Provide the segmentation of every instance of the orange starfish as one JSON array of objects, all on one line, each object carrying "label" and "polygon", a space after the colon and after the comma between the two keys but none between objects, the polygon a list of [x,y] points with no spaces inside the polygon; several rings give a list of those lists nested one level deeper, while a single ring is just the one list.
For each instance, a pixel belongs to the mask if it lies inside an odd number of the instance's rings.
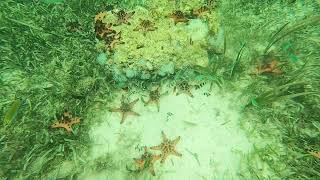
[{"label": "orange starfish", "polygon": [[118,108],[110,109],[111,112],[119,112],[123,115],[121,115],[121,119],[120,124],[122,124],[128,115],[132,115],[139,116],[141,115],[137,113],[132,110],[133,106],[137,103],[139,99],[138,98],[135,100],[131,102],[127,102],[126,103],[125,98],[126,97],[122,96],[121,104],[120,108]]},{"label": "orange starfish", "polygon": [[270,73],[279,75],[283,73],[280,69],[277,68],[278,61],[277,60],[273,60],[268,64],[260,65],[256,67],[254,74],[258,75],[261,74],[266,73]]},{"label": "orange starfish", "polygon": [[174,23],[175,25],[180,22],[185,23],[189,21],[189,19],[185,17],[185,16],[182,11],[176,10],[178,11],[175,11],[168,16],[174,20]]},{"label": "orange starfish", "polygon": [[154,163],[161,158],[160,155],[153,155],[152,153],[148,152],[148,149],[145,145],[144,149],[144,153],[141,157],[140,159],[134,159],[136,165],[138,169],[135,171],[139,172],[143,170],[148,169],[149,172],[154,176],[155,176]]},{"label": "orange starfish", "polygon": [[69,134],[72,130],[72,126],[73,124],[77,124],[80,123],[80,118],[77,117],[73,118],[70,112],[64,112],[62,118],[61,117],[61,122],[57,122],[52,125],[51,124],[51,128],[65,128]]},{"label": "orange starfish", "polygon": [[160,98],[161,96],[160,91],[160,87],[157,88],[157,89],[150,92],[149,95],[149,100],[146,102],[144,102],[143,98],[142,100],[145,104],[145,106],[146,106],[152,103],[155,103],[157,107],[158,113],[160,108],[159,102],[160,104]]},{"label": "orange starfish", "polygon": [[161,159],[160,163],[164,163],[166,159],[169,155],[174,155],[180,157],[183,155],[179,153],[175,150],[175,148],[176,144],[180,141],[180,137],[179,135],[176,139],[172,140],[167,139],[167,138],[163,131],[162,132],[162,137],[163,141],[160,145],[151,147],[150,149],[155,150],[161,150],[162,152],[161,156],[160,154]]}]

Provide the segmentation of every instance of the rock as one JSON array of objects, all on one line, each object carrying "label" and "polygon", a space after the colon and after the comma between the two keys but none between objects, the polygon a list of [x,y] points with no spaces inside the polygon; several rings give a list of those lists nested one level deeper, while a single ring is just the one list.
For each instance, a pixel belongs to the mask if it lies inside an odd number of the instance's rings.
[{"label": "rock", "polygon": [[173,74],[175,69],[174,67],[174,63],[172,62],[169,63],[162,66],[161,67],[158,72],[159,75],[164,77],[164,76],[168,75]]}]

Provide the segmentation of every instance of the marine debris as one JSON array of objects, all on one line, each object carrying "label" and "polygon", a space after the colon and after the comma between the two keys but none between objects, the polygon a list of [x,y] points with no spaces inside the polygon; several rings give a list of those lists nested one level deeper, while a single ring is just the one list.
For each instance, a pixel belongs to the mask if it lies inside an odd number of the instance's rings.
[{"label": "marine debris", "polygon": [[174,155],[180,157],[183,155],[179,153],[174,149],[177,147],[175,147],[180,140],[180,136],[173,140],[169,140],[166,136],[164,132],[162,130],[162,136],[163,142],[159,145],[151,147],[149,148],[153,150],[158,150],[162,151],[161,156],[160,154],[161,159],[160,163],[164,163],[168,156],[170,155]]},{"label": "marine debris", "polygon": [[140,20],[140,24],[134,29],[132,30],[137,31],[142,31],[144,36],[145,36],[148,31],[154,31],[158,28],[156,26],[155,28],[155,23],[149,20],[141,19]]},{"label": "marine debris", "polygon": [[182,22],[180,23],[185,23],[189,22],[189,20],[182,11],[178,10],[176,11],[175,11],[170,14],[169,15],[168,17],[172,18],[174,21],[175,26],[176,24]]},{"label": "marine debris", "polygon": [[277,68],[278,61],[276,60],[272,60],[270,63],[266,64],[258,65],[253,73],[253,74],[257,75],[264,74],[266,73],[279,75],[283,73],[279,68]]},{"label": "marine debris", "polygon": [[129,22],[129,18],[130,18],[134,15],[135,11],[129,12],[128,13],[123,10],[120,10],[116,11],[112,11],[113,14],[117,17],[117,21],[116,24],[113,25],[118,25],[125,24],[130,25],[131,23]]},{"label": "marine debris", "polygon": [[61,120],[51,125],[51,128],[62,128],[66,129],[66,130],[69,134],[72,130],[72,125],[80,123],[80,118],[76,117],[73,117],[71,113],[67,111],[65,112],[64,112],[61,118]]},{"label": "marine debris", "polygon": [[132,172],[140,172],[144,170],[148,170],[153,176],[155,176],[155,172],[154,167],[155,162],[161,158],[161,156],[159,155],[155,155],[148,151],[148,149],[145,145],[144,150],[144,154],[139,158],[134,158],[135,164],[135,165],[137,169],[133,170],[132,170],[127,167],[128,170]]},{"label": "marine debris", "polygon": [[121,113],[121,119],[120,124],[122,124],[128,115],[140,116],[141,115],[137,113],[132,110],[134,105],[140,100],[138,98],[131,102],[127,102],[125,99],[125,96],[123,95],[122,97],[121,104],[119,108],[113,108],[108,111],[113,112],[117,112]]}]

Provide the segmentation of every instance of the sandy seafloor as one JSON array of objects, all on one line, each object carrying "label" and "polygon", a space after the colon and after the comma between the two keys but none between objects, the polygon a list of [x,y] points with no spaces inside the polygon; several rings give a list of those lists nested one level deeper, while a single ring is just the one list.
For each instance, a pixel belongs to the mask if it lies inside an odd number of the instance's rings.
[{"label": "sandy seafloor", "polygon": [[[113,113],[106,111],[101,116],[101,122],[92,127],[90,132],[90,136],[93,142],[91,154],[93,159],[105,156],[107,154],[111,155],[114,164],[117,168],[110,171],[92,172],[84,173],[80,179],[162,179],[166,180],[229,179],[239,179],[238,173],[240,168],[240,158],[251,151],[252,145],[239,125],[240,111],[239,106],[236,102],[235,97],[237,95],[230,93],[221,93],[220,89],[213,89],[208,95],[208,87],[205,86],[197,90],[192,89],[194,99],[185,94],[181,94],[177,96],[172,93],[172,88],[168,91],[167,95],[161,97],[160,106],[160,110],[158,113],[156,106],[152,104],[145,107],[141,100],[134,106],[134,111],[142,115],[140,116],[129,116],[122,125],[120,122],[120,113]],[[183,155],[180,157],[170,155],[164,164],[156,163],[155,166],[156,176],[152,177],[147,171],[138,175],[132,176],[126,169],[126,165],[133,163],[133,158],[139,158],[143,152],[142,147],[159,145],[162,141],[161,130],[165,133],[168,139],[172,140],[181,135],[181,139],[175,149]],[[120,99],[121,95],[119,95],[119,100],[113,103],[115,107],[120,106]],[[140,96],[131,95],[130,99],[133,100]],[[160,151],[150,150],[158,155]],[[194,157],[198,155],[198,160]]]}]

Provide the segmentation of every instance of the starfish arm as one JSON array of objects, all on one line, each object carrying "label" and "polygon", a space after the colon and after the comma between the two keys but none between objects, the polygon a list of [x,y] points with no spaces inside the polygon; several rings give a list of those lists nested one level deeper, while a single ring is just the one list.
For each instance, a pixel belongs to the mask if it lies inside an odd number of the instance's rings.
[{"label": "starfish arm", "polygon": [[272,60],[272,62],[270,64],[270,68],[273,69],[277,66],[278,62],[276,60]]},{"label": "starfish arm", "polygon": [[150,105],[148,104],[152,103],[152,100],[150,98],[146,103],[145,101],[145,106]]},{"label": "starfish arm", "polygon": [[177,96],[176,90],[177,92],[177,87],[175,86],[173,90],[173,94],[176,94]]},{"label": "starfish arm", "polygon": [[180,141],[181,137],[180,136],[178,137],[172,141],[172,144],[175,145]]},{"label": "starfish arm", "polygon": [[162,130],[161,134],[162,132],[162,137],[164,142],[168,140],[164,132]]},{"label": "starfish arm", "polygon": [[182,154],[177,152],[177,151],[174,150],[170,153],[173,155],[180,157],[182,156]]},{"label": "starfish arm", "polygon": [[126,118],[128,114],[126,112],[122,112],[121,117],[120,125],[121,124],[122,124]]},{"label": "starfish arm", "polygon": [[129,115],[140,116],[140,114],[133,111],[130,111],[126,113]]},{"label": "starfish arm", "polygon": [[157,145],[157,146],[150,147],[150,149],[155,150],[161,150],[162,148],[162,146],[161,145]]},{"label": "starfish arm", "polygon": [[150,172],[152,176],[155,176],[155,172],[154,167],[150,167],[149,169],[149,173]]},{"label": "starfish arm", "polygon": [[159,100],[157,100],[155,102],[157,107],[158,113],[160,109],[160,104]]},{"label": "starfish arm", "polygon": [[64,127],[67,131],[68,132],[70,133],[72,130],[71,126],[66,126]]},{"label": "starfish arm", "polygon": [[139,98],[138,98],[133,101],[129,103],[130,108],[132,108],[139,100]]},{"label": "starfish arm", "polygon": [[119,108],[113,108],[108,110],[111,112],[121,112],[123,111]]},{"label": "starfish arm", "polygon": [[160,162],[162,164],[163,164],[168,156],[168,154],[164,154],[163,153],[162,158]]},{"label": "starfish arm", "polygon": [[190,90],[189,90],[185,93],[188,95],[193,98],[194,97]]},{"label": "starfish arm", "polygon": [[274,69],[272,72],[279,75],[283,73],[282,72],[280,69]]},{"label": "starfish arm", "polygon": [[153,165],[157,160],[161,159],[161,155],[153,155],[152,162]]}]

